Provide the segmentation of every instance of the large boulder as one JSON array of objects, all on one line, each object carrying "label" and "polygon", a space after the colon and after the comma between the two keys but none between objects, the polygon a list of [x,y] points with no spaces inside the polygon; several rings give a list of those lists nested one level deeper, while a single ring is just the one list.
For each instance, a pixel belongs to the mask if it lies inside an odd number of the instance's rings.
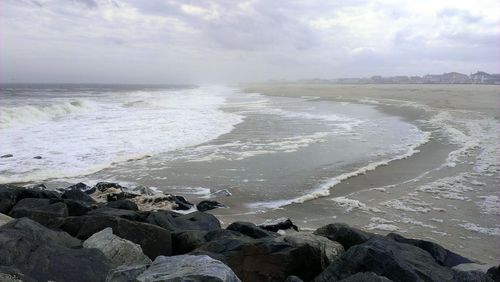
[{"label": "large boulder", "polygon": [[277,239],[287,243],[295,247],[300,248],[306,248],[310,249],[312,254],[309,259],[316,261],[322,270],[326,269],[332,262],[341,256],[344,252],[344,248],[338,243],[321,236],[308,233],[295,233],[293,234],[288,234]]},{"label": "large boulder", "polygon": [[398,234],[394,233],[391,233],[386,236],[398,242],[412,245],[420,248],[428,252],[439,264],[444,266],[451,267],[461,264],[468,263],[472,263],[473,261],[457,254],[444,248],[436,243],[428,241],[423,240],[411,239],[406,238]]},{"label": "large boulder", "polygon": [[335,281],[344,279],[359,272],[372,272],[380,276],[384,276],[395,281],[453,281],[454,273],[452,269],[439,265],[432,257],[429,253],[417,247],[407,244],[400,243],[386,238],[372,238],[364,243],[355,245],[351,247],[337,260],[315,279],[316,282],[325,281]]},{"label": "large boulder", "polygon": [[495,267],[491,267],[491,268],[487,270],[487,274],[496,282],[500,282],[500,265],[499,265]]},{"label": "large boulder", "polygon": [[44,189],[36,188],[27,188],[6,184],[0,184],[0,213],[8,214],[14,205],[19,201],[25,198],[32,198],[51,199],[56,200],[60,198],[60,194],[54,191],[49,191]]},{"label": "large boulder", "polygon": [[69,199],[74,200],[91,203],[95,203],[95,200],[90,196],[86,193],[77,188],[72,188],[74,189],[65,190],[61,197],[64,199]]},{"label": "large boulder", "polygon": [[295,247],[285,242],[281,242],[267,238],[255,239],[247,237],[232,237],[228,238],[221,238],[210,241],[190,253],[196,255],[208,255],[225,263],[244,281],[282,281],[291,275],[295,275],[306,281],[311,280],[322,271],[318,258],[313,257],[319,255],[314,248],[307,246]]},{"label": "large boulder", "polygon": [[0,228],[0,265],[18,268],[20,272],[29,277],[36,278],[37,281],[104,281],[108,272],[111,268],[109,263],[105,256],[99,250],[79,248],[80,241],[63,232],[59,232],[53,231],[27,218],[22,218],[8,223]]},{"label": "large boulder", "polygon": [[55,218],[68,216],[68,210],[66,204],[62,202],[55,202],[50,199],[29,198],[25,198],[17,202],[8,215],[15,218],[27,217],[42,224],[47,226],[51,224]]},{"label": "large boulder", "polygon": [[134,221],[145,222],[148,215],[148,213],[146,213],[135,211],[130,210],[113,208],[109,207],[101,207],[88,212],[88,215],[95,215],[110,216],[123,218]]},{"label": "large boulder", "polygon": [[80,216],[85,215],[89,212],[97,207],[96,205],[92,203],[69,199],[65,199],[61,202],[65,203],[68,210],[68,215],[71,216]]},{"label": "large boulder", "polygon": [[149,213],[149,215],[146,220],[147,222],[161,227],[171,231],[182,230],[203,230],[207,231],[220,229],[221,227],[220,223],[216,217],[210,214],[205,213],[201,212],[194,212],[187,214],[180,214],[175,212],[167,211],[154,211]]},{"label": "large boulder", "polygon": [[226,265],[219,261],[203,255],[199,256],[187,255],[182,255],[180,256],[174,256],[170,257],[160,256],[156,258],[151,266],[143,273],[136,278],[137,280],[142,282],[167,281],[183,281],[202,282],[206,281],[221,282],[238,282],[240,281],[233,271]]},{"label": "large boulder", "polygon": [[91,187],[85,184],[85,183],[80,182],[76,184],[75,184],[61,190],[70,190],[77,189],[87,194],[91,194],[97,191],[95,187]]},{"label": "large boulder", "polygon": [[357,273],[339,281],[340,282],[386,282],[390,282],[393,281],[383,276],[380,276],[372,272],[359,272],[361,273]]},{"label": "large boulder", "polygon": [[222,229],[218,230],[209,231],[195,230],[188,230],[173,232],[172,235],[172,239],[173,255],[179,255],[188,253],[192,251],[206,243],[211,241],[230,238],[248,238],[248,237],[238,232],[233,231],[229,230]]},{"label": "large boulder", "polygon": [[218,208],[222,207],[226,207],[224,205],[216,201],[210,200],[204,200],[197,204],[196,206],[198,210],[198,211],[202,212]]},{"label": "large boulder", "polygon": [[125,200],[127,199],[123,200],[114,201],[107,203],[107,206],[111,208],[129,210],[134,211],[138,211],[138,207],[137,204],[129,200]]},{"label": "large boulder", "polygon": [[191,209],[194,205],[181,196],[172,196],[172,203],[173,201],[176,205],[175,210],[187,210]]},{"label": "large boulder", "polygon": [[93,214],[95,215],[89,215],[77,217],[67,217],[55,227],[57,227],[80,239],[85,240],[94,234],[108,227],[112,228],[114,234],[122,238],[133,242],[140,245],[144,253],[149,257],[153,259],[160,255],[171,255],[171,235],[169,231],[151,224],[132,221],[122,218],[104,215]]},{"label": "large boulder", "polygon": [[1,213],[0,214],[0,226],[2,226],[7,223],[13,220],[13,218]]},{"label": "large boulder", "polygon": [[139,245],[127,240],[121,238],[113,234],[112,228],[105,228],[105,229],[92,235],[91,237],[84,241],[83,246],[86,248],[92,248],[99,249],[109,260],[113,267],[117,267],[123,265],[139,265],[150,264],[151,260],[144,253]]},{"label": "large boulder", "polygon": [[323,236],[333,241],[339,242],[344,248],[346,250],[355,245],[361,244],[367,241],[376,235],[365,232],[360,230],[356,228],[353,228],[343,223],[336,223],[332,224],[329,224],[318,229],[313,234]]},{"label": "large boulder", "polygon": [[243,234],[252,238],[275,237],[279,236],[277,233],[271,232],[261,228],[252,223],[246,222],[235,222],[231,224],[225,229],[235,231]]},{"label": "large boulder", "polygon": [[111,270],[108,274],[106,280],[106,282],[125,282],[138,281],[135,279],[147,269],[147,265],[123,265]]},{"label": "large boulder", "polygon": [[259,225],[258,224],[259,227],[269,231],[276,232],[280,230],[288,230],[293,229],[291,230],[299,231],[299,228],[288,218],[280,218],[276,219],[270,219]]}]

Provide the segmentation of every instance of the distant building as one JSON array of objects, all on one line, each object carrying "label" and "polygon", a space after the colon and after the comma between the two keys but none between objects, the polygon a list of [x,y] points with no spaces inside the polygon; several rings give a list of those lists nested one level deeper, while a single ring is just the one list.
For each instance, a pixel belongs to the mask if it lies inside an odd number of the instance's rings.
[{"label": "distant building", "polygon": [[487,84],[492,83],[495,81],[495,77],[487,73],[482,71],[479,71],[475,73],[470,75],[470,80],[471,78],[472,83],[481,84]]},{"label": "distant building", "polygon": [[471,79],[466,75],[461,73],[455,72],[452,72],[448,73],[444,73],[441,77],[441,83],[454,84],[463,84],[470,83],[471,81]]},{"label": "distant building", "polygon": [[423,78],[424,83],[434,84],[438,84],[442,82],[441,77],[442,79],[441,75],[433,75],[427,74],[429,75],[425,75]]}]

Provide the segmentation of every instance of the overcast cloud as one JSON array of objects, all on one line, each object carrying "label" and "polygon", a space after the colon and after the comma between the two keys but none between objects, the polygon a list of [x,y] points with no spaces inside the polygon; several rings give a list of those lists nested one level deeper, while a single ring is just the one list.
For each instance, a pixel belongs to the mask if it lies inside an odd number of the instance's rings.
[{"label": "overcast cloud", "polygon": [[220,1],[118,0],[0,0],[0,82],[66,82],[177,83],[231,82],[276,79],[355,77],[382,75],[439,73],[453,71],[468,73],[478,70],[500,73],[500,5],[498,0],[483,0],[459,1],[453,0],[389,1],[385,0],[293,1],[255,0],[247,1],[225,0]]}]

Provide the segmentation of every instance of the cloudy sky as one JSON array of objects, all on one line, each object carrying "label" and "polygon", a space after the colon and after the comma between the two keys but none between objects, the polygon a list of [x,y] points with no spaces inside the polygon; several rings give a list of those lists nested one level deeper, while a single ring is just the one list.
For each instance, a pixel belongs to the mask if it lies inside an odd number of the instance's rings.
[{"label": "cloudy sky", "polygon": [[382,75],[439,73],[453,71],[468,73],[478,70],[500,73],[500,5],[498,0],[403,0],[399,1],[379,0],[310,0],[306,1],[280,0],[198,0],[0,0],[0,82],[67,82],[172,83],[230,82],[275,79],[356,77]]}]

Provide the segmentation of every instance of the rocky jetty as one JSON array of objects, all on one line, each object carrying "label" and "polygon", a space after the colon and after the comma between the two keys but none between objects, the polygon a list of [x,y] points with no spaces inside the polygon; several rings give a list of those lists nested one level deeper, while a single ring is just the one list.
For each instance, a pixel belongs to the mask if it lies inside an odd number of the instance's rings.
[{"label": "rocky jetty", "polygon": [[[365,232],[341,223],[333,223],[322,227],[313,232],[303,232],[289,219],[278,219],[259,225],[247,222],[234,222],[224,229],[216,217],[201,211],[183,197],[168,195],[143,187],[132,189],[113,183],[102,182],[92,187],[81,183],[57,190],[48,190],[42,184],[29,188],[0,184],[0,281],[232,281],[416,281],[499,281],[498,266],[488,269],[433,242],[408,238],[392,233],[386,236]],[[220,204],[206,202],[200,205],[203,209]]]}]

